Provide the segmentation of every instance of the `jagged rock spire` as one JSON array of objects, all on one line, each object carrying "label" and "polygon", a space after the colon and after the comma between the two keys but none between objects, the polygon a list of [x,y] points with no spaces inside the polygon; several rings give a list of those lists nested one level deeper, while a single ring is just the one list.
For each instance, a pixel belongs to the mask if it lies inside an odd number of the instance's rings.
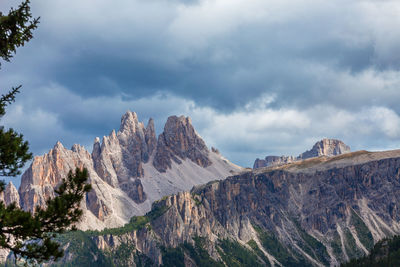
[{"label": "jagged rock spire", "polygon": [[[241,168],[230,163],[215,153],[209,153],[204,141],[198,136],[191,124],[190,118],[174,116],[169,118],[163,133],[157,142],[153,118],[149,120],[146,126],[138,119],[136,113],[129,111],[122,116],[120,127],[118,131],[113,130],[110,135],[94,139],[92,155],[79,145],[74,145],[70,150],[66,148],[59,142],[47,153],[41,156],[36,156],[30,166],[22,176],[20,189],[21,206],[26,210],[34,211],[37,206],[45,207],[47,198],[55,196],[54,188],[67,176],[69,171],[77,168],[87,167],[89,174],[89,180],[93,189],[88,193],[81,207],[85,212],[83,229],[94,228],[113,227],[123,225],[134,215],[142,215],[150,209],[152,202],[166,195],[191,188],[195,185],[217,179],[221,179]],[[155,169],[153,163],[156,152],[160,155],[167,154],[165,158],[166,167]],[[170,167],[172,158],[175,162],[183,163],[183,166],[173,166],[174,170],[169,173],[160,173],[156,170],[162,170]],[[202,168],[209,166],[212,162],[212,168]],[[158,146],[158,141],[163,145]]]},{"label": "jagged rock spire", "polygon": [[157,144],[157,139],[155,131],[154,121],[151,117],[148,122],[147,126],[145,130],[145,141],[147,145],[149,154],[150,156],[153,152]]},{"label": "jagged rock spire", "polygon": [[206,167],[212,164],[208,156],[209,150],[200,136],[197,134],[192,125],[190,117],[179,116],[181,117],[174,116],[170,116],[165,124],[163,133],[158,136],[157,149],[154,159],[153,164],[156,169],[161,172],[164,172],[171,167],[172,160],[179,164],[187,158],[200,166]]},{"label": "jagged rock spire", "polygon": [[119,132],[127,132],[127,134],[133,134],[137,131],[140,126],[138,125],[141,123],[139,123],[137,114],[135,112],[127,111],[121,118],[121,122]]}]

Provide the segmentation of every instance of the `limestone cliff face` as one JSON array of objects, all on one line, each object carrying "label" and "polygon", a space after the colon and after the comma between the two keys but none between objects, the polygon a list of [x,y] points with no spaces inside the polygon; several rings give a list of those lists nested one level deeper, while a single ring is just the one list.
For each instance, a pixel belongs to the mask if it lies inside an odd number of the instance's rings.
[{"label": "limestone cliff face", "polygon": [[159,136],[158,140],[157,149],[153,163],[154,167],[159,171],[164,172],[171,167],[172,160],[179,164],[187,158],[202,167],[207,167],[212,164],[208,156],[209,151],[203,140],[200,137],[195,131],[191,123],[190,118],[182,116],[180,117],[170,116],[167,121],[164,128],[164,132]]},{"label": "limestone cliff face", "polygon": [[379,240],[385,237],[400,233],[400,216],[398,211],[400,203],[400,150],[390,155],[363,152],[349,155],[345,157],[334,157],[325,161],[310,160],[293,168],[280,168],[257,171],[252,171],[194,188],[191,192],[185,192],[170,196],[154,204],[148,223],[131,232],[108,236],[95,237],[98,247],[113,249],[118,248],[111,240],[122,240],[129,235],[136,248],[131,253],[139,252],[147,255],[156,265],[163,264],[160,247],[178,248],[185,243],[193,244],[195,237],[205,237],[204,247],[212,259],[223,260],[220,247],[223,240],[233,240],[259,256],[266,264],[286,266],[296,264],[303,266],[334,266],[351,258],[362,256]]},{"label": "limestone cliff face", "polygon": [[254,170],[255,169],[264,167],[277,166],[316,157],[325,156],[329,157],[347,153],[351,152],[350,151],[350,147],[343,143],[342,141],[334,139],[323,139],[314,144],[313,148],[305,152],[296,157],[290,156],[266,156],[265,159],[256,159],[253,166]]},{"label": "limestone cliff face", "polygon": [[322,156],[327,156],[329,157],[351,152],[350,147],[343,143],[342,141],[334,139],[323,139],[315,144],[312,149],[301,154],[298,158],[301,159],[305,159]]},{"label": "limestone cliff face", "polygon": [[[47,199],[54,196],[54,188],[67,176],[69,171],[78,168],[87,168],[89,172],[89,179],[93,189],[88,193],[83,204],[84,212],[84,217],[80,227],[84,229],[100,229],[106,227],[114,227],[123,225],[134,215],[141,215],[150,209],[152,202],[164,196],[189,189],[195,185],[218,179],[222,179],[241,168],[226,161],[221,155],[208,151],[204,142],[197,134],[192,126],[189,118],[172,116],[168,119],[163,132],[157,141],[154,126],[154,122],[151,118],[146,127],[138,119],[136,113],[128,111],[121,119],[120,127],[117,132],[113,130],[110,135],[95,139],[92,154],[79,145],[74,145],[71,150],[67,149],[59,142],[45,155],[35,157],[31,165],[22,176],[21,185],[19,189],[20,203],[25,210],[33,211],[36,206],[44,206]],[[13,199],[11,186],[8,196]],[[165,161],[165,165],[157,164]]]}]

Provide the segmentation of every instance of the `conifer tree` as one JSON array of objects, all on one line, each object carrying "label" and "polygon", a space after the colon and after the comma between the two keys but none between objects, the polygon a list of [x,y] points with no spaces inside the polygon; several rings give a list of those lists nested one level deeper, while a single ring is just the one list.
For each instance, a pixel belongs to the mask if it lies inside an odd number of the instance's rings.
[{"label": "conifer tree", "polygon": [[[56,260],[63,256],[63,251],[54,239],[57,234],[69,230],[74,230],[74,224],[79,221],[82,211],[79,205],[85,193],[89,191],[91,187],[87,183],[88,173],[86,169],[76,169],[74,173],[70,171],[68,177],[55,189],[56,197],[47,200],[45,207],[38,207],[34,213],[22,210],[14,203],[6,206],[4,202],[0,202],[0,247],[8,249],[13,253],[17,259],[22,259],[29,265],[51,260]],[[32,32],[38,26],[39,18],[32,18],[29,0],[24,0],[16,9],[12,9],[6,14],[0,13],[0,58],[7,62],[12,58],[18,47],[22,46],[33,37]],[[28,142],[23,139],[23,135],[11,129],[6,129],[0,125],[0,176],[15,176],[20,174],[20,169],[32,158]],[[0,89],[6,93],[2,94],[0,100],[0,118],[5,115],[7,106],[14,102],[21,85],[8,90]],[[4,181],[0,181],[0,192],[4,190]]]}]

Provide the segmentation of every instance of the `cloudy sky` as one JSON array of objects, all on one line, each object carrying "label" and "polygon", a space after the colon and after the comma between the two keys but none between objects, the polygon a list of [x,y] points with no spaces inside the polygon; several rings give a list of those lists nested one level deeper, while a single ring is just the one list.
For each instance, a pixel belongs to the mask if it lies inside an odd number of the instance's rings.
[{"label": "cloudy sky", "polygon": [[[310,148],[318,140],[325,137],[341,139],[355,150],[363,149],[376,150],[400,148],[400,2],[387,0],[320,1],[315,0],[187,0],[32,0],[32,12],[41,22],[31,41],[17,52],[11,63],[2,63],[0,86],[2,92],[14,85],[23,84],[22,92],[0,122],[7,127],[12,127],[23,133],[35,154],[47,152],[59,139],[67,148],[76,143],[84,144],[90,151],[95,137],[109,134],[112,129],[118,129],[121,115],[128,110],[135,111],[145,124],[151,116],[156,122],[156,131],[160,134],[168,115],[183,115],[190,116],[196,129],[209,146],[215,146],[230,160],[243,166],[252,166],[255,158],[273,154],[296,155]],[[5,12],[12,6],[18,6],[18,1],[1,0],[0,10]]]}]

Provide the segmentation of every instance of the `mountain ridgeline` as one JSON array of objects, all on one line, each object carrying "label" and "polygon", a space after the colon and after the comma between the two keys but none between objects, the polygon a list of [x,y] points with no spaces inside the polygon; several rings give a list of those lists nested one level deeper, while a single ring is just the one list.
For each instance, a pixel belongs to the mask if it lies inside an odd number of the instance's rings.
[{"label": "mountain ridgeline", "polygon": [[151,211],[144,216],[134,217],[122,228],[72,233],[62,239],[67,249],[66,257],[58,264],[88,264],[102,266],[230,266],[337,266],[354,258],[365,256],[375,243],[382,239],[400,233],[400,217],[398,209],[400,198],[400,150],[396,151],[376,152],[359,151],[332,157],[318,157],[278,167],[244,172],[220,181],[215,181],[195,187],[189,192],[182,192],[164,198],[154,203]]}]

